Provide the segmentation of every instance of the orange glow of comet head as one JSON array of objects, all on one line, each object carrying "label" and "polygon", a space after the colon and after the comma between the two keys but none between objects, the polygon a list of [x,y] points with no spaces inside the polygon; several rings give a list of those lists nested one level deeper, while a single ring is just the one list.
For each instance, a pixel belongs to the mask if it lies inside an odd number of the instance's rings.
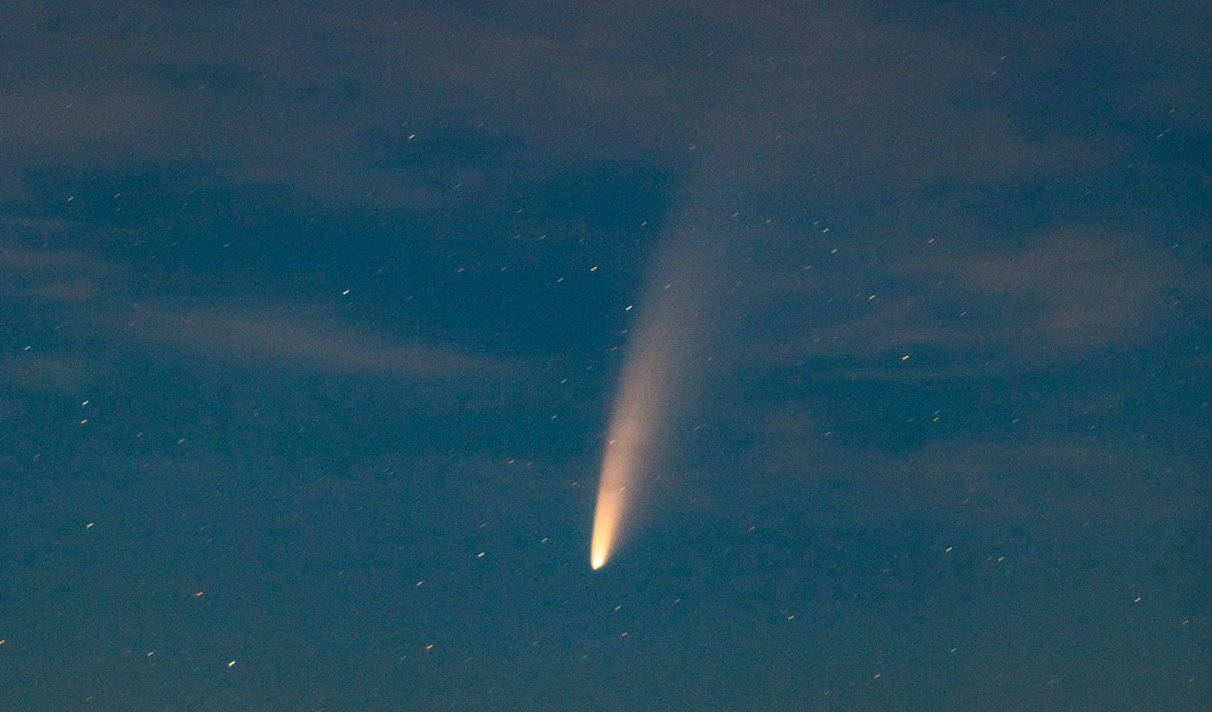
[{"label": "orange glow of comet head", "polygon": [[646,446],[652,433],[651,404],[643,397],[636,394],[637,384],[641,393],[651,380],[642,376],[624,384],[624,391],[615,411],[602,463],[591,545],[591,566],[595,571],[605,565],[613,551],[620,535],[628,496],[628,488],[633,482],[639,462],[646,454]]},{"label": "orange glow of comet head", "polygon": [[609,557],[621,511],[621,493],[600,492],[595,513],[591,550],[591,568],[596,571],[604,566]]},{"label": "orange glow of comet head", "polygon": [[606,449],[604,457],[595,513],[591,549],[591,567],[596,570],[604,566],[611,554],[619,532],[624,509],[624,496],[631,476],[633,443],[630,439],[624,440],[612,438]]}]

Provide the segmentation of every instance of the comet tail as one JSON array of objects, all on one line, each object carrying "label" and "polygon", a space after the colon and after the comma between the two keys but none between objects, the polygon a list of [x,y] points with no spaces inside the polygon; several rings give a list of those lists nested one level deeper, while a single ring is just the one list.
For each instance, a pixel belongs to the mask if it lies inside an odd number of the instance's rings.
[{"label": "comet tail", "polygon": [[719,271],[716,239],[691,229],[678,233],[654,265],[645,299],[641,303],[624,360],[623,372],[612,414],[601,470],[592,537],[590,563],[595,571],[605,565],[617,547],[624,521],[633,519],[634,500],[644,489],[666,452],[670,423],[687,393],[705,322],[711,312],[709,296],[717,287]]}]

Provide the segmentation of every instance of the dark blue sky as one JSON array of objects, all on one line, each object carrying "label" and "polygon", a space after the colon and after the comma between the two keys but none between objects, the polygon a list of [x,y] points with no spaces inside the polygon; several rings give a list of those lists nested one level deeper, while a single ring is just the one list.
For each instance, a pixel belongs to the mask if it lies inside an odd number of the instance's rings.
[{"label": "dark blue sky", "polygon": [[[1212,16],[1205,2],[1131,3],[363,2],[15,2],[0,12],[0,708],[16,710],[1201,710],[1212,697],[1212,486]],[[697,246],[684,260],[712,273],[693,351],[660,462],[649,463],[635,525],[607,568],[592,573],[587,556],[601,450],[631,332],[652,283],[700,273],[654,259],[669,244]]]}]

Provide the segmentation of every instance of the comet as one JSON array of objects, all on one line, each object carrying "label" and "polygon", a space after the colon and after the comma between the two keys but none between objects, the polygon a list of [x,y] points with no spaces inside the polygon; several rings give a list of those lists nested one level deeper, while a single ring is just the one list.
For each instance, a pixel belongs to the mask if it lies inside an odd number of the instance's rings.
[{"label": "comet", "polygon": [[603,457],[591,545],[591,566],[595,571],[605,565],[614,549],[627,508],[629,489],[634,484],[644,462],[654,456],[653,439],[663,433],[667,408],[668,385],[662,383],[666,370],[660,355],[651,352],[653,346],[648,338],[638,342],[635,356],[627,363],[621,385],[620,396],[616,404]]},{"label": "comet", "polygon": [[654,263],[626,352],[602,459],[590,550],[590,566],[595,571],[607,565],[625,531],[624,523],[635,519],[636,499],[644,495],[668,453],[667,442],[679,409],[686,401],[709,309],[710,295],[719,292],[718,242],[699,231],[688,229],[675,235]]}]

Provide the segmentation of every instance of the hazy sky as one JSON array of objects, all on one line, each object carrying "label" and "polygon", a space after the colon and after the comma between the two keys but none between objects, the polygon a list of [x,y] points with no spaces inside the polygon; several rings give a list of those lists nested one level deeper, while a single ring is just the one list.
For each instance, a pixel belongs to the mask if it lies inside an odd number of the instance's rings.
[{"label": "hazy sky", "polygon": [[[0,9],[0,704],[13,710],[1202,710],[1212,695],[1212,56],[1207,2],[945,3],[671,2],[12,2]],[[637,522],[604,570],[589,570],[589,541],[602,447],[631,335],[666,278],[696,286],[696,304],[667,332],[678,401],[636,501]]]}]

